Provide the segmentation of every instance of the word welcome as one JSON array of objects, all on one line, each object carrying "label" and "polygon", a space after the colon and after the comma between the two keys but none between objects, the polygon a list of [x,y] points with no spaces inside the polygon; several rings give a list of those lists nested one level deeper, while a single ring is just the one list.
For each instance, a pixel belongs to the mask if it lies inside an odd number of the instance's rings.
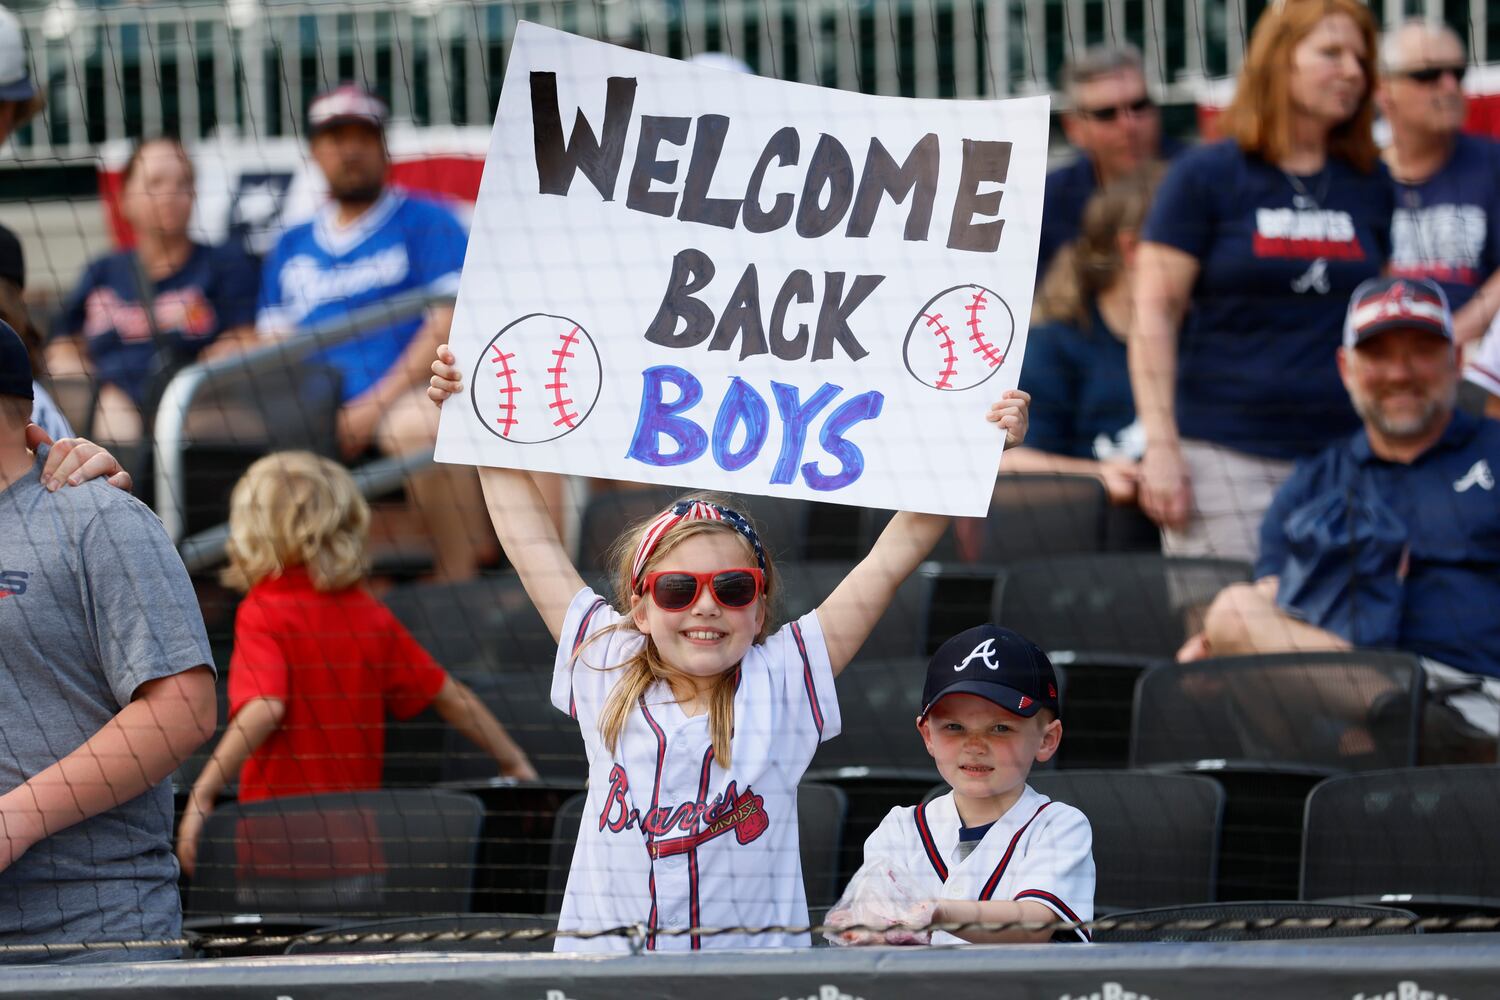
[{"label": "word welcome", "polygon": [[[796,126],[783,126],[769,137],[745,179],[741,198],[709,197],[732,120],[721,113],[689,117],[642,115],[624,203],[627,210],[761,235],[791,226],[799,238],[816,239],[841,229],[845,238],[869,238],[881,205],[888,199],[900,205],[911,199],[902,239],[928,241],[937,194],[941,149],[937,133],[924,134],[899,162],[878,138],[871,137],[859,171],[848,149],[836,137],[820,132],[804,162],[804,141]],[[635,102],[637,80],[615,75],[607,78],[604,116],[598,132],[578,108],[570,134],[564,139],[556,72],[534,71],[529,74],[534,148],[539,193],[568,197],[575,174],[582,173],[606,202],[614,202]],[[951,249],[987,253],[997,250],[1005,223],[998,216],[1013,149],[1011,142],[962,139],[959,183],[951,199],[946,244]],[[693,138],[680,191],[657,187],[677,183],[680,161],[663,147],[687,148],[690,132]],[[800,183],[767,179],[771,170],[800,168]]]}]

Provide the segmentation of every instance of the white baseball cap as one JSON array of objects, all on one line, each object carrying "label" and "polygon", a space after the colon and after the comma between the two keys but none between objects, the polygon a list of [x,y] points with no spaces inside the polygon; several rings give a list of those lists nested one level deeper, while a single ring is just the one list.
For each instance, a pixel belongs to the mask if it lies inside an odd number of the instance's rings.
[{"label": "white baseball cap", "polygon": [[14,14],[4,7],[0,7],[0,101],[29,101],[37,95],[36,87],[28,72],[23,35],[20,23]]}]

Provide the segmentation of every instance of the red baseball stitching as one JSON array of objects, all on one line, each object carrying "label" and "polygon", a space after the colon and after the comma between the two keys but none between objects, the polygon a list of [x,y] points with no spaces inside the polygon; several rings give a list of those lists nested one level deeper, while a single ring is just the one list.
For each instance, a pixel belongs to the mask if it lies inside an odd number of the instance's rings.
[{"label": "red baseball stitching", "polygon": [[986,339],[980,329],[978,313],[985,309],[985,294],[982,289],[975,293],[970,305],[966,307],[970,317],[968,324],[972,332],[969,338],[976,344],[973,353],[982,355],[991,368],[997,367],[1004,361],[1004,355],[999,353]]},{"label": "red baseball stitching", "polygon": [[949,388],[950,380],[956,373],[956,353],[954,349],[954,342],[949,335],[949,327],[942,324],[941,313],[937,314],[924,314],[924,318],[930,327],[936,327],[933,334],[939,338],[939,346],[944,352],[944,370],[940,372],[934,386],[939,389]]},{"label": "red baseball stitching", "polygon": [[570,332],[560,338],[562,347],[551,352],[556,360],[554,365],[546,370],[553,376],[553,381],[548,383],[546,387],[553,392],[553,400],[548,407],[558,413],[558,418],[552,426],[559,427],[575,428],[578,418],[576,412],[569,413],[567,407],[573,404],[573,400],[563,398],[563,392],[568,387],[563,378],[566,370],[565,359],[576,356],[568,349],[576,343],[579,329],[575,324]]},{"label": "red baseball stitching", "polygon": [[515,354],[505,354],[497,345],[491,345],[495,353],[490,361],[503,365],[503,369],[496,374],[496,378],[503,378],[506,382],[499,390],[504,398],[498,407],[502,412],[502,416],[496,418],[496,422],[501,425],[501,435],[508,437],[518,421],[516,415],[516,406],[513,395],[523,390],[513,382],[516,371],[509,364]]}]

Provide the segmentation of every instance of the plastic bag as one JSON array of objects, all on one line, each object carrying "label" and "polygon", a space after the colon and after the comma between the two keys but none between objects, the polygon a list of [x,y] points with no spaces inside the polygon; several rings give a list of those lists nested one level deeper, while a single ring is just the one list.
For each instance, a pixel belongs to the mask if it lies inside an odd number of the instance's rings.
[{"label": "plastic bag", "polygon": [[826,924],[836,928],[873,927],[887,930],[847,930],[825,931],[825,938],[835,945],[927,945],[930,941],[930,931],[923,929],[932,922],[936,901],[914,892],[905,884],[897,867],[886,859],[875,859],[862,866],[851,879],[843,894],[827,915]]}]

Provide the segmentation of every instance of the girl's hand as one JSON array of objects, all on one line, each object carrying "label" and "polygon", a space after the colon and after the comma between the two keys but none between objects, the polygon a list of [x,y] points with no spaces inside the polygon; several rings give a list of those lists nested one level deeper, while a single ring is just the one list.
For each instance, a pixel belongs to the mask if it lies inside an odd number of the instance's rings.
[{"label": "girl's hand", "polygon": [[1024,442],[1029,424],[1029,404],[1031,400],[1030,394],[1018,389],[1006,392],[1000,401],[992,405],[986,416],[989,422],[998,424],[1006,433],[1005,448],[1009,449],[1020,445]]},{"label": "girl's hand", "polygon": [[427,393],[429,397],[440,408],[447,398],[463,391],[462,375],[456,364],[456,358],[447,343],[438,346],[437,355],[431,366],[432,375]]},{"label": "girl's hand", "polygon": [[534,781],[539,780],[539,775],[525,754],[517,748],[514,755],[500,761],[500,773],[502,777],[512,778],[521,781]]}]

